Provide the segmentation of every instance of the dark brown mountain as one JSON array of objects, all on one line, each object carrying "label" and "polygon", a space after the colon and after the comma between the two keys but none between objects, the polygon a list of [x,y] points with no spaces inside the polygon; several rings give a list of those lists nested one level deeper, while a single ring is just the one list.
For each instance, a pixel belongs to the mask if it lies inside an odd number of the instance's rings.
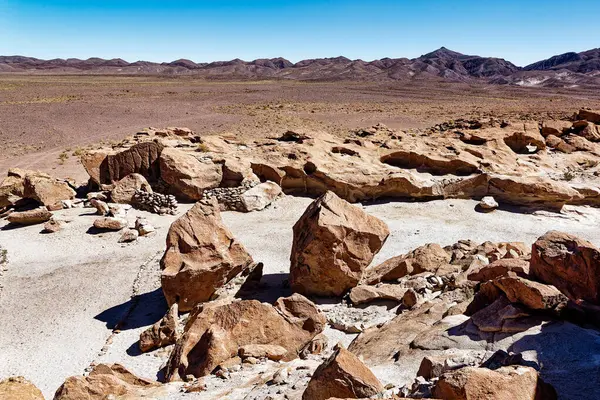
[{"label": "dark brown mountain", "polygon": [[113,74],[136,75],[140,74],[189,75],[212,79],[246,79],[250,80],[275,79],[330,81],[340,80],[387,81],[394,80],[427,79],[466,82],[482,82],[492,84],[512,84],[526,86],[574,87],[582,85],[600,86],[600,49],[579,53],[566,53],[521,68],[501,58],[466,55],[443,47],[414,59],[400,58],[385,58],[373,61],[353,60],[344,57],[309,59],[293,63],[283,58],[259,59],[249,62],[238,59],[205,63],[196,63],[187,59],[180,59],[166,63],[139,61],[129,63],[121,59],[110,59],[92,58],[85,60],[71,58],[47,60],[21,56],[0,56],[0,73],[101,74]]}]

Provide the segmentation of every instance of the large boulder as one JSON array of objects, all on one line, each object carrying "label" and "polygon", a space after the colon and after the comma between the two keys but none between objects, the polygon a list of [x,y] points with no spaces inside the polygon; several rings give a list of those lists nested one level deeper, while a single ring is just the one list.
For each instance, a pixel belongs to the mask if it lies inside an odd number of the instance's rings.
[{"label": "large boulder", "polygon": [[159,383],[144,379],[136,376],[119,364],[100,364],[95,366],[88,376],[75,376],[67,378],[63,384],[59,387],[55,394],[54,400],[103,400],[111,398],[136,399],[141,398],[157,398],[163,391]]},{"label": "large boulder", "polygon": [[383,392],[384,387],[371,371],[354,354],[338,345],[334,349],[334,353],[316,369],[303,394],[303,400],[326,400],[332,398],[367,398]]},{"label": "large boulder", "polygon": [[153,191],[147,180],[141,174],[133,173],[114,183],[114,187],[111,192],[111,200],[115,203],[130,204],[134,202],[134,196],[137,190],[141,190],[147,192],[152,193]]},{"label": "large boulder", "polygon": [[530,270],[530,275],[537,280],[553,285],[570,298],[574,300],[582,299],[595,304],[600,304],[600,250],[589,242],[572,235],[556,231],[550,231],[538,239],[533,246]]},{"label": "large boulder", "polygon": [[445,400],[478,400],[483,399],[506,400],[556,400],[557,396],[554,389],[540,379],[536,370],[530,367],[520,366],[508,366],[493,370],[485,368],[468,367],[443,374],[433,389],[433,397]]},{"label": "large boulder", "polygon": [[178,303],[180,312],[190,311],[198,303],[208,301],[216,290],[247,268],[253,264],[253,259],[243,246],[234,238],[232,234],[222,223],[218,204],[214,198],[210,200],[197,202],[186,214],[182,216],[171,225],[166,240],[167,248],[161,261],[161,282],[163,291],[169,304]]},{"label": "large boulder", "polygon": [[108,155],[101,165],[99,173],[101,183],[109,184],[115,181],[118,181],[130,174],[134,173],[138,173],[144,176],[149,182],[157,182],[160,176],[159,158],[164,146],[157,142],[143,142],[135,145],[128,149],[112,155]]},{"label": "large boulder", "polygon": [[0,184],[0,208],[14,205],[20,200],[24,197],[24,182],[23,177],[11,173],[13,170],[9,170],[8,176]]},{"label": "large boulder", "polygon": [[293,227],[294,237],[291,255],[290,283],[293,290],[305,294],[329,296],[338,296],[357,285],[361,279],[364,270],[370,263],[375,255],[381,248],[390,233],[386,224],[377,218],[369,215],[359,208],[350,204],[331,192],[327,192],[312,203]]},{"label": "large boulder", "polygon": [[160,158],[160,169],[161,179],[169,185],[169,189],[171,193],[181,199],[195,201],[200,200],[204,190],[214,188],[219,186],[223,178],[221,166],[209,160],[205,160],[201,161],[192,154],[173,148],[167,148],[162,151]]},{"label": "large boulder", "polygon": [[27,198],[32,199],[45,206],[53,206],[60,205],[61,201],[74,198],[76,192],[65,182],[42,173],[34,172],[29,172],[25,175],[24,184],[24,197]]},{"label": "large boulder", "polygon": [[537,176],[525,177],[527,176],[506,176],[494,175],[489,177],[488,184],[488,194],[491,195],[501,203],[505,203],[517,205],[541,205],[549,207],[560,208],[565,204],[570,202],[582,200],[584,196],[568,184]]},{"label": "large boulder", "polygon": [[45,208],[39,208],[20,212],[13,212],[7,216],[7,220],[11,223],[17,225],[30,225],[39,224],[50,220],[52,213]]},{"label": "large boulder", "polygon": [[436,272],[441,266],[449,264],[452,256],[442,248],[439,244],[432,243],[419,247],[404,255],[397,256],[387,260],[367,271],[365,279],[366,283],[373,284],[379,282],[394,281],[407,275],[412,275],[424,272]]},{"label": "large boulder", "polygon": [[300,350],[325,328],[326,320],[313,303],[299,294],[295,294],[290,297],[278,299],[274,306],[254,300],[244,300],[222,305],[208,305],[196,307],[190,316],[185,328],[185,332],[174,348],[167,366],[166,377],[168,381],[182,379],[191,374],[198,377],[210,374],[220,363],[237,356],[241,348],[248,345],[267,345],[280,346],[287,350],[281,360],[288,361],[297,357]]},{"label": "large boulder", "polygon": [[0,399],[5,400],[44,400],[44,397],[42,393],[35,385],[24,378],[25,377],[10,377],[1,381],[0,382]]},{"label": "large boulder", "polygon": [[519,277],[513,276],[507,276],[495,280],[494,283],[499,289],[503,291],[507,298],[512,302],[523,304],[530,309],[539,310],[553,309],[560,304],[566,302],[567,298],[555,287],[551,285],[547,285]]},{"label": "large boulder", "polygon": [[529,261],[519,258],[503,258],[486,265],[480,265],[468,272],[468,279],[474,281],[483,282],[495,279],[500,277],[507,276],[511,273],[526,278],[529,276]]},{"label": "large boulder", "polygon": [[280,186],[273,182],[268,181],[257,185],[243,193],[240,197],[242,208],[245,212],[249,212],[261,210],[263,209],[273,202],[277,197],[281,195],[282,191]]},{"label": "large boulder", "polygon": [[540,150],[545,149],[545,141],[543,137],[539,132],[533,131],[528,131],[524,132],[518,131],[504,138],[505,144],[511,148],[515,153],[524,154],[534,153]]}]

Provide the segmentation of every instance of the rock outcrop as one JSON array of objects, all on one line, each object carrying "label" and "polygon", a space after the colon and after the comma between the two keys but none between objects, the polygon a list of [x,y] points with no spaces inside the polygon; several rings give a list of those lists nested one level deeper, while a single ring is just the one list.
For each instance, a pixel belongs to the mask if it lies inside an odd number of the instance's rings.
[{"label": "rock outcrop", "polygon": [[41,391],[32,383],[24,378],[25,377],[10,377],[0,381],[0,399],[7,400],[44,400],[44,397]]},{"label": "rock outcrop", "polygon": [[359,283],[362,277],[363,272],[383,245],[389,234],[389,230],[385,223],[341,199],[332,192],[328,192],[310,204],[294,227],[294,238],[291,256],[290,277],[290,284],[293,290],[300,293],[327,296],[339,296]]},{"label": "rock outcrop", "polygon": [[131,204],[135,202],[134,198],[136,191],[140,190],[145,192],[152,193],[153,191],[145,177],[142,175],[137,173],[133,173],[128,175],[115,183],[110,195],[113,202],[118,203]]},{"label": "rock outcrop", "polygon": [[301,349],[325,328],[326,319],[309,300],[297,293],[290,297],[278,299],[274,306],[254,300],[244,300],[222,305],[210,305],[197,307],[193,310],[185,327],[185,332],[174,348],[168,363],[166,376],[168,381],[182,379],[190,374],[199,377],[209,374],[221,363],[238,355],[240,348],[249,345],[266,345],[279,346],[287,350],[282,360],[288,361],[297,357]]},{"label": "rock outcrop", "polygon": [[0,185],[0,208],[17,204],[20,200],[25,199],[34,201],[41,205],[54,209],[62,209],[61,201],[74,198],[76,193],[65,181],[51,177],[51,176],[41,172],[25,170],[16,168],[9,170],[7,178]]},{"label": "rock outcrop", "polygon": [[302,396],[303,400],[326,400],[332,398],[367,398],[378,394],[384,390],[383,386],[371,371],[353,354],[339,345],[337,345],[332,356],[317,368],[308,384],[306,389]]}]

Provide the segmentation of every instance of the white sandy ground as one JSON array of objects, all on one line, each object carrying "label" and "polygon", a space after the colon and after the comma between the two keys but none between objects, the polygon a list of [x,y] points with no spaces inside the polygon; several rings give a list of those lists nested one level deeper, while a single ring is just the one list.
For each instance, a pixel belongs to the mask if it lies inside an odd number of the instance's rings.
[{"label": "white sandy ground", "polygon": [[[41,225],[0,230],[0,246],[8,251],[7,270],[0,278],[0,377],[22,375],[34,382],[49,400],[67,376],[81,375],[92,362],[120,362],[140,376],[155,379],[167,356],[165,349],[140,356],[136,343],[140,332],[160,318],[167,308],[160,290],[158,262],[164,250],[166,233],[174,217],[162,217],[135,210],[129,212],[128,219],[133,223],[136,215],[145,215],[157,228],[157,233],[132,244],[117,244],[119,233],[86,234],[95,217],[90,209],[71,209],[54,213],[59,218],[73,219],[60,233],[40,235]],[[366,211],[384,220],[392,232],[374,264],[429,242],[447,245],[462,239],[501,241],[523,241],[529,244],[548,230],[554,229],[576,234],[600,246],[600,210],[587,207],[569,207],[561,214],[546,213],[526,214],[499,210],[488,214],[474,212],[475,200],[446,200],[423,203],[395,202],[363,206]],[[259,298],[270,301],[286,291],[281,285],[289,269],[289,257],[292,241],[292,227],[311,200],[287,196],[264,211],[246,214],[231,212],[223,213],[223,220],[258,262],[264,263],[266,289]],[[238,373],[229,380],[208,379],[210,391],[184,397],[189,398],[241,398],[253,390],[248,383],[262,369],[267,375],[282,367],[274,362]],[[353,337],[328,328],[332,341],[343,341],[346,346]],[[375,369],[376,374],[385,383],[394,381],[393,371]],[[168,398],[180,398],[177,385],[167,387],[165,394]],[[125,323],[115,335],[112,328],[129,312]],[[226,387],[241,386],[228,396]],[[299,380],[298,388],[309,378],[303,375]],[[130,298],[133,293],[139,295],[133,303]],[[297,361],[314,364],[315,360]],[[183,205],[181,213],[191,207]],[[7,222],[1,221],[0,228],[4,228]]]}]

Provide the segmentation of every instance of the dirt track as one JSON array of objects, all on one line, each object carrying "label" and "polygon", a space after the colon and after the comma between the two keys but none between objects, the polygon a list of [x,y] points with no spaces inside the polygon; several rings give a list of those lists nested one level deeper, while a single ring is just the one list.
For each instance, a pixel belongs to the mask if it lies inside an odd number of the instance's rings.
[{"label": "dirt track", "polygon": [[504,86],[473,86],[455,83],[438,83],[414,81],[409,83],[361,83],[355,82],[309,83],[276,81],[262,82],[216,82],[185,78],[86,76],[0,76],[0,142],[4,145],[0,162],[0,176],[4,176],[9,167],[20,167],[43,170],[58,176],[69,176],[85,181],[86,175],[77,161],[78,148],[119,140],[147,126],[186,126],[201,134],[230,134],[246,138],[270,136],[287,129],[322,129],[341,135],[351,129],[384,123],[395,129],[423,128],[450,119],[491,115],[500,118],[531,118],[566,117],[579,107],[600,107],[600,95],[580,89],[566,90],[524,88]]}]

